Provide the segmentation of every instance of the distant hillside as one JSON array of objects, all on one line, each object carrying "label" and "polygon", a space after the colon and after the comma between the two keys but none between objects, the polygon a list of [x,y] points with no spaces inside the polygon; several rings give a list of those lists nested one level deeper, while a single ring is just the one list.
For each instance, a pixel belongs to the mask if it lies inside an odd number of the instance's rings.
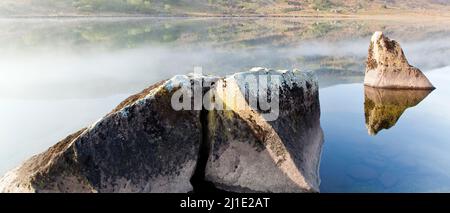
[{"label": "distant hillside", "polygon": [[134,15],[179,16],[214,16],[225,15],[248,16],[262,16],[266,15],[277,16],[288,16],[341,15],[364,14],[386,14],[409,13],[425,13],[437,15],[444,15],[448,16],[450,12],[450,0],[334,0],[2,0],[0,3],[0,16],[68,16],[91,15]]}]

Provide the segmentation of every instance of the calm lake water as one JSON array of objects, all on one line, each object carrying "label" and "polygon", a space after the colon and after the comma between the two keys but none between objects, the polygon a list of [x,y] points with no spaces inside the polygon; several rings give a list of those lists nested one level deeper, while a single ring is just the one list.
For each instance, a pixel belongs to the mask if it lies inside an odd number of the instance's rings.
[{"label": "calm lake water", "polygon": [[[428,21],[422,23],[403,21],[307,19],[143,19],[4,19],[0,23],[0,175],[16,166],[29,157],[44,150],[69,134],[96,121],[113,108],[123,99],[160,80],[179,74],[192,72],[194,66],[202,66],[204,73],[222,75],[247,70],[256,65],[278,69],[290,69],[315,70],[320,82],[321,121],[325,136],[320,171],[322,192],[423,192],[450,191],[450,84],[450,23]],[[390,37],[400,42],[410,63],[422,69],[437,89],[430,93],[417,93],[371,90],[363,87],[364,62],[372,32],[382,30]]]}]

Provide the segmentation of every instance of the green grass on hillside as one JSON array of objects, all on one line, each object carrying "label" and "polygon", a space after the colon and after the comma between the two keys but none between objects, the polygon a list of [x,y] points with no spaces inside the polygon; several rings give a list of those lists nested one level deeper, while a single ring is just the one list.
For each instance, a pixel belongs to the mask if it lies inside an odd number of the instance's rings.
[{"label": "green grass on hillside", "polygon": [[276,15],[290,14],[301,15],[323,13],[356,14],[361,12],[378,13],[391,13],[397,11],[442,11],[447,14],[450,9],[450,2],[431,0],[398,0],[394,1],[374,0],[364,0],[360,1],[352,0],[232,0],[234,1],[226,0],[23,0],[19,1],[15,0],[2,0],[0,3],[0,16],[29,15],[94,15],[111,14],[174,15]]}]

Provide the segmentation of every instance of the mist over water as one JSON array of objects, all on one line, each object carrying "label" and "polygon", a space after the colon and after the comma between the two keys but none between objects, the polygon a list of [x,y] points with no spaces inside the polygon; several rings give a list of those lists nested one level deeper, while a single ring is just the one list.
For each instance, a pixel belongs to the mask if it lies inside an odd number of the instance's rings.
[{"label": "mist over water", "polygon": [[[96,121],[115,107],[120,101],[158,81],[180,74],[193,72],[194,66],[202,66],[205,74],[223,75],[244,71],[256,66],[284,69],[314,70],[318,76],[321,89],[322,123],[325,133],[325,144],[321,167],[322,181],[321,191],[423,191],[421,179],[415,174],[432,175],[450,186],[450,177],[437,171],[448,169],[445,164],[425,165],[433,160],[447,162],[445,149],[435,150],[432,146],[444,148],[449,139],[443,130],[449,126],[449,119],[440,119],[439,115],[448,117],[447,104],[450,94],[444,80],[448,79],[450,48],[450,29],[443,24],[431,22],[421,23],[369,20],[273,19],[176,19],[172,18],[100,19],[4,19],[0,20],[0,89],[0,163],[0,174],[4,173],[32,155],[39,153],[71,133]],[[410,63],[422,69],[438,89],[432,93],[417,106],[406,110],[395,126],[388,130],[384,130],[374,137],[367,135],[364,122],[364,92],[362,86],[367,51],[371,34],[380,29],[391,38],[400,42]],[[407,153],[395,152],[405,160],[415,162],[415,157],[422,157],[415,168],[410,170],[401,163],[391,165],[391,170],[380,170],[388,158],[384,154],[400,150],[405,143],[409,143]],[[409,185],[381,184],[379,178],[387,171],[391,176],[399,178],[408,170],[411,177]],[[374,167],[367,164],[353,164],[358,161],[373,161],[364,158],[371,152],[380,152],[374,157],[382,159],[381,167]],[[418,152],[419,148],[424,151],[412,156],[408,153]],[[404,134],[411,130],[417,135]],[[415,183],[417,188],[407,188]]]},{"label": "mist over water", "polygon": [[[281,69],[299,68],[306,70],[334,69],[349,72],[362,72],[372,29],[369,28],[370,22],[315,20],[303,20],[303,21],[244,19],[222,21],[217,19],[185,20],[171,19],[86,19],[64,20],[46,19],[42,20],[1,20],[0,26],[8,32],[0,36],[0,75],[0,97],[13,98],[86,98],[103,97],[119,93],[128,94],[136,92],[150,84],[162,79],[168,78],[175,74],[192,72],[193,66],[202,66],[206,73],[222,75],[247,70],[254,66],[263,66]],[[388,35],[401,34],[396,39],[400,41],[412,63],[424,70],[442,67],[449,64],[447,59],[450,43],[448,38],[450,31],[432,26],[418,33],[414,41],[411,36],[403,36],[403,31],[410,30],[407,23],[376,23],[374,30],[390,28]],[[409,22],[409,27],[416,26]],[[270,28],[273,24],[278,27]],[[329,81],[322,84],[328,85]],[[360,30],[365,27],[369,29]]]}]

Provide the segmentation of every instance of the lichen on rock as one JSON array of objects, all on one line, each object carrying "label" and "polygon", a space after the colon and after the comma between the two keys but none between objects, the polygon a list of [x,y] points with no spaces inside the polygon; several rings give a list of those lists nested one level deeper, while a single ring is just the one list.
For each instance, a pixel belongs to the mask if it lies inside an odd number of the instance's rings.
[{"label": "lichen on rock", "polygon": [[[167,85],[178,87],[171,79],[155,84],[141,92],[128,98],[120,104],[110,113],[89,127],[81,130],[63,140],[46,151],[33,157],[16,169],[10,172],[0,180],[0,191],[7,192],[185,192],[192,191],[190,179],[194,172],[197,161],[201,135],[200,112],[193,110],[174,111],[170,106],[170,97],[175,90],[166,89]],[[197,79],[191,79],[187,76],[188,81]]]},{"label": "lichen on rock", "polygon": [[[226,90],[218,93],[217,99],[222,99],[231,106],[232,111],[210,111],[213,115],[209,127],[211,146],[210,155],[206,168],[206,180],[211,181],[219,188],[224,190],[242,192],[319,192],[319,181],[318,170],[323,139],[323,134],[320,125],[320,109],[318,97],[318,82],[310,72],[290,71],[278,71],[261,68],[255,68],[248,72],[235,74],[218,82],[214,90]],[[268,87],[268,90],[278,87],[279,107],[276,120],[268,120],[262,116],[263,110],[252,107],[241,108],[234,103],[228,103],[227,97],[233,97],[236,102],[243,104],[249,104],[249,99],[259,100],[260,93],[246,91],[247,87],[243,83],[248,75],[263,77],[270,75],[274,77],[279,76],[281,80]],[[275,91],[263,91],[270,93]]]}]

